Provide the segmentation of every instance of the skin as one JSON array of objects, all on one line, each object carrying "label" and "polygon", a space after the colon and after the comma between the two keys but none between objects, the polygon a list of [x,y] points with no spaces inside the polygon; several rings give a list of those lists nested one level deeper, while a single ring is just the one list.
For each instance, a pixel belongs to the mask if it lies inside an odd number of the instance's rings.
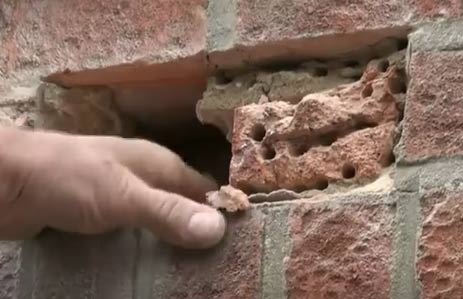
[{"label": "skin", "polygon": [[166,242],[185,248],[199,249],[211,247],[219,243],[224,234],[226,225],[223,216],[216,210],[203,204],[206,192],[217,189],[216,183],[208,177],[202,175],[184,163],[179,156],[164,147],[144,140],[102,136],[79,136],[60,133],[0,128],[0,139],[0,187],[0,240],[19,240],[33,237],[47,227],[67,232],[86,234],[98,234],[124,227],[146,228]]}]

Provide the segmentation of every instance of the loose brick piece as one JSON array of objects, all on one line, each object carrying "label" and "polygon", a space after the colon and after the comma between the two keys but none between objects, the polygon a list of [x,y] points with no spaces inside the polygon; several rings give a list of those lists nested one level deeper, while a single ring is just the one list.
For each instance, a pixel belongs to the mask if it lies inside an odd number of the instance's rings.
[{"label": "loose brick piece", "polygon": [[260,298],[261,288],[260,284],[261,278],[264,220],[260,211],[253,209],[245,215],[233,216],[228,219],[228,230],[223,243],[217,248],[199,252],[172,251],[170,255],[157,258],[169,258],[167,269],[153,268],[159,278],[153,282],[161,285],[154,288],[152,296],[156,298],[183,299],[194,299],[198,298],[223,299],[233,298],[254,299]]},{"label": "loose brick piece", "polygon": [[372,204],[364,202],[360,203],[339,204],[315,203],[301,203],[293,208],[290,219],[292,250],[287,262],[286,275],[288,294],[288,299],[317,299],[321,298],[372,299],[388,299],[391,286],[390,275],[392,251],[393,226],[395,211],[393,207],[380,203]]},{"label": "loose brick piece", "polygon": [[462,206],[463,194],[457,194],[431,193],[426,195],[423,201],[422,206],[423,221],[422,234],[419,241],[419,258],[417,264],[418,275],[422,286],[422,299],[441,298],[463,298],[463,237],[462,233],[463,227],[463,204]]},{"label": "loose brick piece", "polygon": [[281,188],[302,191],[309,189],[325,189],[329,183],[338,181],[361,182],[376,178],[384,166],[390,165],[395,135],[395,129],[400,116],[401,104],[404,98],[405,84],[395,65],[383,67],[377,63],[370,63],[360,81],[346,85],[324,92],[307,95],[297,106],[282,102],[276,102],[259,105],[253,104],[235,109],[232,149],[233,156],[230,167],[230,184],[249,193],[270,191]]},{"label": "loose brick piece", "polygon": [[409,71],[409,75],[411,79],[407,95],[407,100],[404,119],[404,128],[401,142],[403,146],[402,156],[407,161],[411,162],[436,157],[461,155],[463,151],[463,77],[461,73],[461,66],[463,62],[463,52],[417,52],[412,55]]}]

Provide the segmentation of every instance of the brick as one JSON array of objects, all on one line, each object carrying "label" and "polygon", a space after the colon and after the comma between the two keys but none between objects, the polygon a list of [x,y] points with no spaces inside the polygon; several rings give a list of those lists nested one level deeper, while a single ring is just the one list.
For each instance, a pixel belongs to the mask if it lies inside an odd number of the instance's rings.
[{"label": "brick", "polygon": [[354,201],[345,203],[329,201],[321,202],[301,202],[292,209],[289,222],[292,242],[292,249],[287,261],[286,276],[289,299],[343,298],[384,299],[389,298],[391,286],[390,273],[392,257],[393,225],[395,216],[395,208],[372,195],[371,197],[358,198]]},{"label": "brick", "polygon": [[3,1],[0,5],[1,24],[0,29],[1,43],[0,74],[7,77],[14,77],[21,71],[29,72],[41,68],[41,75],[58,71],[92,69],[138,61],[152,62],[161,62],[180,57],[192,56],[202,51],[205,47],[206,25],[205,7],[208,2],[203,0],[173,1],[150,1],[146,0],[128,1],[123,0],[97,1],[86,0],[81,2],[65,1],[44,1],[38,2],[29,0],[20,2]]},{"label": "brick", "polygon": [[230,165],[230,184],[249,193],[274,191],[282,188],[300,192],[312,189],[324,190],[332,183],[342,182],[362,184],[378,177],[383,168],[391,164],[392,150],[396,134],[395,130],[400,117],[401,104],[405,96],[401,86],[405,84],[397,66],[393,65],[382,69],[376,60],[368,65],[361,80],[321,92],[307,95],[296,106],[280,101],[261,104],[251,104],[235,109],[232,145],[232,159]]},{"label": "brick", "polygon": [[137,249],[137,241],[134,232],[128,231],[126,232],[117,232],[103,236],[90,237],[51,232],[47,232],[32,242],[30,252],[33,256],[30,263],[24,266],[25,273],[34,273],[28,281],[21,281],[22,291],[26,298],[110,298],[132,298],[134,283],[133,272],[135,268]]},{"label": "brick", "polygon": [[463,61],[463,52],[417,52],[412,54],[409,67],[409,75],[411,79],[408,89],[404,120],[404,126],[401,143],[400,162],[414,162],[431,158],[456,156],[462,154],[463,144],[463,91],[462,86],[463,78],[460,66]]},{"label": "brick", "polygon": [[435,298],[461,298],[463,294],[463,258],[462,251],[463,237],[461,233],[463,226],[463,207],[462,203],[463,197],[462,193],[453,193],[433,192],[425,195],[422,201],[422,232],[419,241],[419,254],[417,264],[417,270],[422,289],[422,299]]},{"label": "brick", "polygon": [[[249,211],[247,215],[234,216],[229,219],[227,233],[223,242],[217,247],[209,250],[197,252],[177,250],[170,248],[162,251],[160,255],[153,258],[148,256],[154,254],[159,243],[151,243],[156,245],[143,250],[148,257],[141,256],[143,260],[153,260],[156,265],[153,265],[151,271],[155,271],[152,277],[152,287],[149,298],[191,299],[196,298],[224,299],[231,298],[256,299],[261,298],[261,263],[263,247],[264,218],[259,210],[255,209]],[[159,263],[160,259],[166,260],[160,267]],[[145,276],[144,280],[149,281]]]},{"label": "brick", "polygon": [[[268,1],[262,0],[254,1],[238,0],[232,1],[220,0],[209,6],[209,16],[208,45],[210,62],[217,67],[225,69],[241,65],[269,63],[280,60],[302,60],[314,57],[324,59],[351,54],[363,48],[368,48],[386,38],[395,38],[404,39],[414,25],[432,20],[457,18],[462,15],[463,7],[459,0],[443,1],[434,0],[422,1],[410,0],[381,2],[370,0],[352,2],[341,2],[309,0],[287,2],[283,0]],[[225,20],[225,25],[216,20]]]},{"label": "brick", "polygon": [[[272,72],[263,70],[251,72],[236,76],[225,83],[220,76],[210,78],[206,90],[197,105],[196,110],[198,117],[203,123],[212,124],[221,129],[230,141],[232,133],[234,109],[238,107],[253,103],[257,103],[263,98],[270,102],[281,101],[296,103],[300,101],[305,95],[333,88],[339,85],[354,82],[362,73],[366,65],[363,61],[355,61],[356,66],[345,66],[345,62],[335,61],[330,63],[314,62],[307,62],[291,70],[285,70]],[[325,76],[318,75],[325,70],[327,71]]]},{"label": "brick", "polygon": [[17,298],[19,283],[20,253],[21,254],[20,243],[16,242],[0,242],[0,298],[7,299],[13,299]]},{"label": "brick", "polygon": [[82,88],[75,88],[67,89],[51,84],[44,84],[40,86],[36,99],[37,110],[30,116],[34,123],[34,128],[62,131],[73,134],[100,135],[104,135],[133,136],[133,132],[134,124],[128,119],[123,117],[117,108],[111,90],[104,87]]}]

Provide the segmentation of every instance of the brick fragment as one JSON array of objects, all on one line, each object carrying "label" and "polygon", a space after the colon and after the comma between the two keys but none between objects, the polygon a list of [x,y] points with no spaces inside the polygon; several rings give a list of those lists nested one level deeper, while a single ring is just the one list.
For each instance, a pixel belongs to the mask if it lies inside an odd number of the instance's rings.
[{"label": "brick fragment", "polygon": [[287,261],[286,276],[289,299],[349,298],[376,299],[389,298],[391,285],[390,274],[392,255],[393,226],[395,214],[395,209],[387,204],[379,203],[373,204],[366,200],[362,202],[344,204],[323,202],[313,203],[300,203],[293,208],[290,217],[290,224],[292,244],[292,249]]},{"label": "brick fragment", "polygon": [[235,109],[232,148],[232,158],[230,166],[230,184],[249,193],[266,192],[282,188],[293,190],[299,192],[310,189],[326,189],[331,182],[347,181],[361,183],[376,178],[384,167],[391,163],[392,151],[396,134],[395,128],[400,117],[400,112],[404,97],[405,87],[402,76],[396,65],[384,66],[376,61],[369,64],[361,80],[357,82],[340,86],[327,91],[307,95],[298,105],[291,105],[285,102],[272,102],[259,105],[253,104]]}]

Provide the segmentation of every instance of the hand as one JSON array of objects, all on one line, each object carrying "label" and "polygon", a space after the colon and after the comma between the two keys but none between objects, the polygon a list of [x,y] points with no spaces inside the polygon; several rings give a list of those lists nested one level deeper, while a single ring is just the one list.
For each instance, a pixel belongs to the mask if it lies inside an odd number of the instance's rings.
[{"label": "hand", "polygon": [[113,137],[79,136],[48,132],[36,132],[2,128],[0,134],[0,239],[22,239],[32,237],[46,227],[74,233],[91,234],[103,233],[121,227],[130,227],[147,228],[162,239],[172,244],[188,248],[203,248],[210,247],[218,243],[224,235],[225,223],[223,216],[211,207],[201,204],[205,199],[205,192],[217,189],[215,182],[203,176],[185,164],[178,156],[162,146],[142,140]]}]

